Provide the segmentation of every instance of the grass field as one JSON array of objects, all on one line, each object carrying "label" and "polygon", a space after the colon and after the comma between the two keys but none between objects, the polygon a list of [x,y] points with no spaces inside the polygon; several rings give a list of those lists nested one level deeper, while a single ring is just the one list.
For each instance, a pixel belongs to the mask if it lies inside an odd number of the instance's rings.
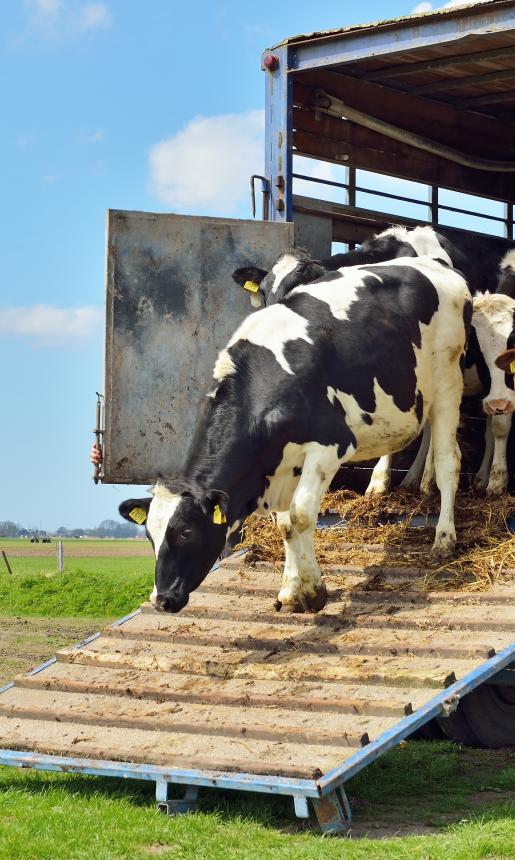
[{"label": "grass field", "polygon": [[[352,860],[467,860],[515,858],[515,751],[465,750],[449,743],[407,743],[385,756],[346,785],[356,817],[349,838],[323,839],[313,827],[294,818],[291,800],[208,791],[202,792],[199,811],[173,820],[155,813],[153,784],[0,769],[0,859],[63,860],[160,857],[171,858],[249,858],[348,858]],[[84,637],[111,619],[127,613],[148,597],[153,575],[153,562],[144,544],[104,541],[68,541],[65,547],[65,574],[55,574],[55,544],[48,558],[38,556],[36,548],[48,550],[48,545],[34,545],[30,555],[19,554],[28,543],[0,541],[0,548],[8,551],[15,575],[0,571],[0,678],[10,676],[51,655],[56,648]],[[119,555],[134,546],[139,557]]]}]

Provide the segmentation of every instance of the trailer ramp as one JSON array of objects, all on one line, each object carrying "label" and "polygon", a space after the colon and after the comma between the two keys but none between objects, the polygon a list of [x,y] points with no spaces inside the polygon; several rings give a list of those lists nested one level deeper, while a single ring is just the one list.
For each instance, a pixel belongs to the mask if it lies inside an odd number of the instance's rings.
[{"label": "trailer ramp", "polygon": [[[515,582],[483,592],[413,592],[409,568],[382,568],[382,590],[373,590],[370,569],[349,566],[325,570],[330,595],[326,610],[316,615],[281,615],[272,610],[281,575],[268,563],[250,567],[241,557],[231,557],[214,570],[178,616],[159,614],[149,604],[78,646],[58,651],[55,658],[27,675],[20,675],[0,692],[0,764],[154,780],[159,809],[180,813],[194,808],[199,787],[206,786],[290,795],[298,817],[308,817],[310,800],[323,832],[336,832],[349,826],[350,809],[344,790],[345,781],[434,717],[452,713],[460,699],[479,685],[494,678],[510,685],[515,674]],[[169,799],[169,786],[175,782],[187,787],[182,800]]]}]

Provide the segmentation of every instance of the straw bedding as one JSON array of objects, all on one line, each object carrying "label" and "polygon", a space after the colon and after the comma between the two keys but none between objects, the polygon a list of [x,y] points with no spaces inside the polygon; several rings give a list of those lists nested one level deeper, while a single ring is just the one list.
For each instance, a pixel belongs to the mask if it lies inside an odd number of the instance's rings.
[{"label": "straw bedding", "polygon": [[[434,527],[415,527],[410,524],[413,517],[438,514],[439,497],[425,497],[398,490],[384,496],[365,497],[351,491],[341,490],[324,496],[322,512],[337,512],[345,521],[346,527],[334,527],[316,530],[314,539],[317,558],[321,565],[363,566],[373,574],[373,569],[383,566],[421,568],[420,576],[387,586],[395,589],[416,587],[424,590],[447,589],[485,590],[494,583],[509,582],[515,575],[515,537],[508,529],[506,519],[515,509],[515,501],[508,495],[495,499],[479,498],[469,493],[456,496],[455,518],[458,543],[455,558],[443,565],[431,562],[430,551],[434,536]],[[284,560],[283,542],[273,516],[264,517],[250,516],[245,524],[239,548],[248,549],[247,562],[268,561],[281,566]],[[396,515],[406,516],[403,522],[388,522]]]}]

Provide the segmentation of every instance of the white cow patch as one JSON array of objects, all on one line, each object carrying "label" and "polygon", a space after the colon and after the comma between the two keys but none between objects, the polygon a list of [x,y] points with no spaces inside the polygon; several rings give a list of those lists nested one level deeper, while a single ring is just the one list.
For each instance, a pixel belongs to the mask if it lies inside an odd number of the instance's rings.
[{"label": "white cow patch", "polygon": [[157,484],[152,490],[153,498],[150,505],[146,525],[153,542],[156,560],[163,542],[168,524],[171,518],[174,514],[182,498],[180,494],[174,494],[163,485]]},{"label": "white cow patch", "polygon": [[418,257],[425,256],[435,257],[444,260],[448,265],[452,266],[451,258],[441,245],[434,230],[430,226],[418,227],[408,231],[405,227],[396,226],[388,229],[379,234],[376,238],[392,235],[399,241],[411,245]]},{"label": "white cow patch", "polygon": [[236,367],[227,349],[222,349],[219,353],[213,369],[213,378],[218,381],[222,380],[227,376],[232,374],[236,371]]},{"label": "white cow patch", "polygon": [[301,261],[296,257],[290,254],[285,254],[272,268],[271,272],[275,277],[273,285],[270,291],[271,294],[276,293],[280,285],[285,277],[294,271]]},{"label": "white cow patch", "polygon": [[511,249],[513,250],[508,251],[502,259],[500,263],[500,269],[503,271],[508,268],[515,269],[515,249]]},{"label": "white cow patch", "polygon": [[308,335],[308,321],[283,304],[278,303],[248,316],[239,327],[232,337],[228,344],[228,348],[241,340],[247,340],[256,345],[265,347],[271,351],[282,368],[288,373],[294,375],[292,370],[284,355],[284,349],[287,343],[300,338],[310,344],[314,343]]},{"label": "white cow patch", "polygon": [[376,403],[376,410],[371,415],[373,424],[370,425],[363,421],[363,412],[353,395],[335,389],[329,386],[327,390],[327,396],[331,403],[338,400],[345,412],[345,418],[347,425],[354,435],[357,441],[357,451],[351,460],[356,461],[363,461],[397,451],[406,446],[420,432],[420,425],[415,413],[415,407],[409,412],[403,412],[396,406],[391,395],[386,394],[375,378],[374,383],[374,391]]},{"label": "white cow patch", "polygon": [[[324,446],[316,442],[309,442],[302,444],[290,442],[284,446],[282,458],[273,475],[268,476],[269,484],[263,495],[258,501],[257,513],[264,515],[271,512],[284,512],[289,510],[303,470],[306,459],[316,457],[321,469],[327,472],[326,477],[330,480],[341,462],[345,461],[348,452],[341,458],[337,456],[337,444]],[[294,475],[294,469],[300,471],[299,475]]]}]

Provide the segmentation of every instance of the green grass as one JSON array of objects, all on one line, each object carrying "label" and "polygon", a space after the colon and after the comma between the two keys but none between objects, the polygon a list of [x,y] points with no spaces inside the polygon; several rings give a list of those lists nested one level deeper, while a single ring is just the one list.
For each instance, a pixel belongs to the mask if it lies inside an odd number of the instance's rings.
[{"label": "green grass", "polygon": [[49,567],[47,559],[25,557],[15,560],[14,575],[0,574],[0,614],[37,616],[116,617],[123,616],[147,600],[153,584],[154,567],[153,558],[82,558],[70,563],[62,574],[55,574],[55,568]]},{"label": "green grass", "polygon": [[[103,860],[150,857],[264,860],[269,857],[302,860],[337,860],[477,860],[481,858],[512,859],[515,855],[515,802],[495,792],[515,791],[515,765],[501,770],[490,761],[491,753],[464,751],[447,743],[411,743],[388,754],[348,784],[348,791],[357,814],[357,826],[363,834],[363,820],[369,821],[371,836],[428,823],[440,831],[434,834],[373,839],[351,837],[321,840],[319,833],[294,819],[291,800],[211,791],[202,792],[198,812],[176,818],[163,817],[154,811],[153,784],[19,771],[0,769],[0,858],[26,860]],[[492,806],[492,793],[502,801]]]}]

